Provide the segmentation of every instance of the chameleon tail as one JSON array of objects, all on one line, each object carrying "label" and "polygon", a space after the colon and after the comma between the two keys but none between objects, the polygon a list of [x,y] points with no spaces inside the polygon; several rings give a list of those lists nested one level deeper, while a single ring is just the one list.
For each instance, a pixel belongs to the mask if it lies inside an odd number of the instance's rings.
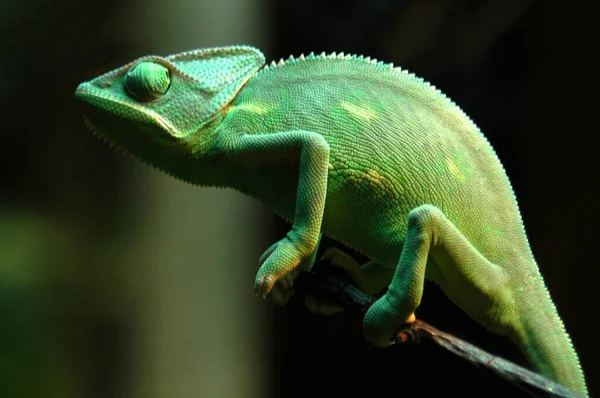
[{"label": "chameleon tail", "polygon": [[536,371],[574,391],[587,397],[588,393],[584,375],[575,349],[545,285],[540,275],[521,297],[517,298],[519,305],[519,323],[514,333],[509,336],[525,356]]}]

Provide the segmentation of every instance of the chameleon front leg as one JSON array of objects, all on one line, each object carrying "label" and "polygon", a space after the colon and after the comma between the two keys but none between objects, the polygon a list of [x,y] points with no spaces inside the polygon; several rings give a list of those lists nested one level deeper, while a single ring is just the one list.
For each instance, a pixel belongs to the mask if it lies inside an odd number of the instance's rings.
[{"label": "chameleon front leg", "polygon": [[245,135],[239,138],[232,149],[232,154],[254,153],[260,157],[262,155],[266,157],[270,154],[289,153],[296,150],[300,153],[299,170],[299,177],[296,198],[295,216],[291,230],[284,238],[270,247],[261,257],[259,261],[260,267],[255,279],[255,293],[265,296],[271,291],[276,282],[298,267],[303,260],[315,252],[320,235],[327,191],[330,148],[324,137],[317,133],[306,131],[290,131],[277,133],[257,135]]},{"label": "chameleon front leg", "polygon": [[409,212],[406,237],[400,258],[387,292],[370,307],[363,320],[363,327],[366,340],[375,345],[382,347],[389,346],[398,330],[405,324],[414,322],[414,312],[419,305],[422,297],[426,266],[430,256],[438,278],[458,296],[472,301],[472,306],[477,309],[472,315],[477,321],[485,326],[489,326],[492,319],[497,323],[508,311],[508,300],[504,300],[502,295],[505,275],[498,266],[487,260],[443,213],[440,209],[431,205],[423,205]]}]

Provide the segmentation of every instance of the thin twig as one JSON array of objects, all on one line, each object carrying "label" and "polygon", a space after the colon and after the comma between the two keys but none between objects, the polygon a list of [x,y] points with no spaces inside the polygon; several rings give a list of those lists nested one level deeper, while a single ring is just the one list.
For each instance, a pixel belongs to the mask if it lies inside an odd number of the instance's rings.
[{"label": "thin twig", "polygon": [[[542,397],[581,398],[584,397],[545,377],[502,358],[491,354],[463,340],[439,330],[421,320],[418,320],[397,332],[396,343],[418,342],[424,339],[430,340],[458,356],[476,365],[489,370],[531,395]],[[301,294],[310,295],[318,299],[338,304],[349,310],[364,314],[375,301],[376,297],[368,295],[342,277],[335,267],[314,267],[317,269],[321,268],[323,272],[301,273],[295,284],[296,291]]]}]

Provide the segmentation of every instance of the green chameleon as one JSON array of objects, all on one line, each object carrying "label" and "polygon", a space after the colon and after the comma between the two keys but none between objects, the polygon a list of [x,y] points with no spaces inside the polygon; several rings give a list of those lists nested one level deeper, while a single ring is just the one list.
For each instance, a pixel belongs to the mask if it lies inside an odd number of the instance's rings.
[{"label": "green chameleon", "polygon": [[292,224],[289,233],[263,253],[255,282],[255,292],[284,304],[293,291],[293,279],[300,270],[310,269],[322,234],[332,237],[372,259],[360,269],[360,279],[368,292],[386,291],[366,313],[363,324],[366,341],[381,347],[388,347],[397,329],[414,320],[414,312],[420,304],[425,278],[439,285],[448,298],[489,331],[510,337],[538,372],[581,394],[588,395],[584,377],[577,355],[534,260],[511,185],[496,154],[475,124],[457,105],[429,83],[402,69],[369,58],[339,53],[301,56],[265,66],[264,54],[248,45],[202,49],[168,56],[147,56],[79,85],[75,96],[84,103],[86,123],[97,135],[143,161],[179,179],[202,186],[229,187],[264,202]]}]

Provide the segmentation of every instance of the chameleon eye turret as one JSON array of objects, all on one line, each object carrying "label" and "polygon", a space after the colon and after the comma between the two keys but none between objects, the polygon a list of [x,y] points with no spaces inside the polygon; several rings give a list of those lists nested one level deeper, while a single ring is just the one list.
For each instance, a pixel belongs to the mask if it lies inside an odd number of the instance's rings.
[{"label": "chameleon eye turret", "polygon": [[163,65],[153,62],[141,62],[130,69],[126,75],[124,85],[129,95],[141,101],[151,101],[159,98],[166,94],[170,84],[170,74],[168,69]]}]

